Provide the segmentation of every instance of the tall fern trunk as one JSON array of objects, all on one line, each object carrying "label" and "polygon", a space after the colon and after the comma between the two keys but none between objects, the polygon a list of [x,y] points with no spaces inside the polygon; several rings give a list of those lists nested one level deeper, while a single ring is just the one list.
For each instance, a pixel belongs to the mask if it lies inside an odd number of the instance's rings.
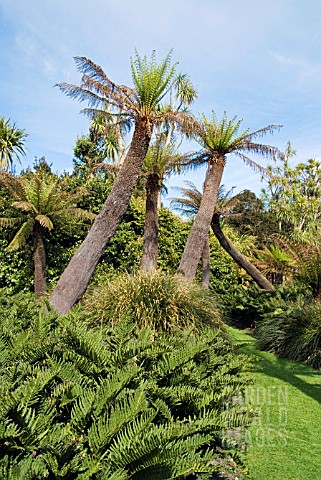
[{"label": "tall fern trunk", "polygon": [[137,183],[140,173],[143,161],[146,155],[150,141],[152,132],[152,126],[147,119],[138,119],[136,123],[134,132],[130,147],[127,155],[117,177],[111,192],[94,222],[84,241],[71,259],[54,289],[50,300],[52,304],[59,313],[66,314],[77,302],[85,292],[93,274],[96,266],[100,259],[108,243],[116,231],[127,208],[133,191]]},{"label": "tall fern trunk", "polygon": [[224,156],[211,158],[205,181],[203,194],[200,205],[187,241],[185,247],[178,271],[190,281],[193,281],[195,277],[198,264],[201,257],[204,244],[209,232],[212,218],[217,199],[218,191],[221,181],[226,161]]},{"label": "tall fern trunk", "polygon": [[229,255],[233,258],[236,263],[248,273],[257,284],[261,288],[268,291],[273,291],[274,287],[258,269],[243,255],[235,248],[231,241],[226,238],[220,226],[219,214],[214,214],[212,220],[211,224],[212,230],[218,240],[220,244]]},{"label": "tall fern trunk", "polygon": [[146,208],[144,232],[144,237],[143,250],[141,264],[141,269],[144,271],[149,271],[156,270],[157,266],[158,252],[158,203],[160,188],[159,176],[156,173],[148,176],[146,188]]},{"label": "tall fern trunk", "polygon": [[44,244],[44,235],[43,228],[36,221],[34,228],[34,289],[34,293],[36,301],[46,294],[47,290],[46,279],[46,254]]},{"label": "tall fern trunk", "polygon": [[210,280],[210,251],[209,236],[208,234],[204,244],[201,257],[202,259],[202,286],[207,289],[209,288]]}]

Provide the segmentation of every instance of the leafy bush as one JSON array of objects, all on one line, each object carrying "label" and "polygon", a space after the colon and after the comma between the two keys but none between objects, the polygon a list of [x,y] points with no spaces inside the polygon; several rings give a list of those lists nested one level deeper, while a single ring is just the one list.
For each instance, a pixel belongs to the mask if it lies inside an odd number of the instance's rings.
[{"label": "leafy bush", "polygon": [[253,284],[248,287],[244,285],[240,285],[230,289],[216,299],[222,314],[225,322],[239,328],[244,328],[253,327],[262,321],[265,314],[275,311],[281,304],[285,306],[288,302],[295,301],[300,294],[310,300],[311,296],[310,290],[303,285],[295,284],[288,286],[283,286],[274,291],[266,291],[261,289],[256,285]]},{"label": "leafy bush", "polygon": [[107,279],[105,284],[93,289],[84,302],[85,307],[94,318],[94,322],[110,322],[117,323],[128,314],[133,322],[141,327],[149,326],[157,330],[170,331],[175,327],[181,328],[204,324],[217,325],[221,324],[219,314],[212,295],[207,291],[195,284],[191,284],[178,276],[172,276],[162,272],[158,271],[153,273],[147,272],[139,272],[134,275],[125,274],[115,279]]},{"label": "leafy bush", "polygon": [[90,330],[85,326],[79,313],[60,318],[53,312],[36,314],[18,333],[15,328],[10,329],[10,318],[0,326],[0,477],[9,480],[34,480],[42,478],[72,480],[186,479],[196,472],[204,479],[212,472],[220,472],[224,479],[229,471],[241,476],[226,447],[222,432],[244,426],[248,420],[244,407],[231,402],[232,397],[241,395],[245,385],[244,375],[240,376],[247,358],[234,355],[230,346],[216,328],[193,334],[178,330],[173,336],[154,332],[149,328],[140,330],[130,322],[122,322],[114,327],[109,325],[99,330]]},{"label": "leafy bush", "polygon": [[21,292],[14,295],[9,295],[11,288],[0,289],[0,323],[2,329],[7,328],[11,333],[13,335],[18,332],[29,326],[30,322],[32,322],[41,307],[40,305],[35,303],[34,299],[34,295],[30,292],[25,293]]},{"label": "leafy bush", "polygon": [[269,313],[265,313],[262,320],[257,325],[255,331],[255,335],[258,340],[258,345],[260,349],[271,351],[283,357],[295,360],[304,361],[315,368],[321,368],[321,304],[319,301],[305,300],[303,296],[299,296],[295,302],[282,301],[274,302],[274,308]]}]

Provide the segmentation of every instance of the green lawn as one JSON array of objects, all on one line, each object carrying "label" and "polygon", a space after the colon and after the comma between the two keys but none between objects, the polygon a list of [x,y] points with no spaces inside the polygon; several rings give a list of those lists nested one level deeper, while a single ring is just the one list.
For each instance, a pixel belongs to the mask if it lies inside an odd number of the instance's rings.
[{"label": "green lawn", "polygon": [[258,367],[250,374],[254,382],[253,386],[247,388],[247,401],[251,403],[258,414],[247,434],[247,454],[250,478],[254,480],[321,480],[321,373],[301,363],[281,359],[272,354],[255,349],[255,340],[248,335],[235,329],[231,329],[232,335],[237,342],[245,342],[246,346],[241,348],[242,353],[255,354],[258,358]]}]

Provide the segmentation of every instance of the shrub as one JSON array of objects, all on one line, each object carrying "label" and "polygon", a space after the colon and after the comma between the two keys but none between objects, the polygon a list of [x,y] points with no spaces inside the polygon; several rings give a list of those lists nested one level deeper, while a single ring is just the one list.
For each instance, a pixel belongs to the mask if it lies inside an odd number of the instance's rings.
[{"label": "shrub", "polygon": [[35,303],[33,293],[29,292],[25,293],[21,292],[14,295],[9,295],[10,289],[4,288],[0,290],[0,323],[2,329],[7,329],[13,334],[21,331],[28,326],[35,317],[40,309],[40,305]]},{"label": "shrub", "polygon": [[142,327],[149,326],[153,329],[166,331],[170,331],[176,327],[182,328],[190,326],[195,327],[203,324],[214,325],[221,325],[220,317],[213,297],[208,291],[195,284],[191,284],[178,276],[173,276],[159,271],[154,273],[140,272],[133,275],[125,274],[113,279],[107,279],[105,285],[94,288],[84,301],[84,305],[93,319],[92,323],[106,323],[111,322],[115,324],[126,316],[130,316],[133,322]]},{"label": "shrub", "polygon": [[240,477],[239,469],[231,458],[224,442],[222,431],[244,426],[248,420],[244,407],[225,401],[241,394],[245,386],[245,378],[239,374],[244,368],[244,357],[234,355],[229,343],[221,337],[218,330],[205,330],[196,334],[180,331],[170,336],[161,332],[157,334],[149,328],[140,330],[129,321],[94,331],[85,326],[79,313],[60,318],[52,312],[35,316],[19,333],[0,325],[0,374],[2,381],[0,387],[0,477],[9,480],[37,480],[41,478],[72,480],[186,479],[196,472],[204,479],[212,472],[221,472],[223,477],[232,471]]},{"label": "shrub", "polygon": [[298,296],[303,296],[310,300],[312,292],[303,285],[295,284],[288,286],[283,286],[274,291],[266,291],[261,289],[256,285],[253,284],[248,287],[241,285],[229,289],[217,298],[217,302],[225,322],[239,328],[244,328],[253,327],[261,322],[265,314],[275,311],[281,305],[285,305],[289,302],[296,300]]},{"label": "shrub", "polygon": [[293,360],[304,361],[315,368],[321,368],[321,303],[318,301],[306,301],[303,296],[299,296],[295,302],[290,302],[284,301],[274,302],[274,309],[263,315],[263,319],[258,323],[255,331],[255,335],[258,340],[258,345],[260,349],[271,351],[283,357],[288,358]]}]

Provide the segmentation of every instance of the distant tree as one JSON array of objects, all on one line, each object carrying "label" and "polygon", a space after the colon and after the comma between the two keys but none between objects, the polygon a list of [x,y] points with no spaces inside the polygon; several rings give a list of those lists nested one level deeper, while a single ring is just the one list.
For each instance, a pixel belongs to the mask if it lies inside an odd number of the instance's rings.
[{"label": "distant tree", "polygon": [[85,178],[89,177],[93,177],[95,172],[100,168],[97,166],[102,164],[104,160],[104,152],[102,152],[98,144],[91,139],[90,135],[84,135],[76,139],[74,150],[74,157],[73,161],[74,169],[74,175]]},{"label": "distant tree", "polygon": [[8,169],[12,168],[15,159],[20,163],[20,156],[25,155],[25,147],[24,145],[26,137],[28,136],[23,129],[19,129],[14,123],[10,125],[10,119],[5,119],[4,117],[0,117],[0,169],[8,170]]},{"label": "distant tree", "polygon": [[204,243],[210,227],[216,203],[218,191],[225,166],[228,154],[232,153],[256,170],[264,171],[266,170],[248,157],[248,153],[274,159],[278,155],[282,155],[276,147],[254,142],[258,138],[264,136],[268,133],[272,133],[280,128],[279,126],[271,125],[251,133],[248,129],[239,134],[242,120],[233,119],[228,120],[225,113],[219,122],[214,113],[212,119],[208,119],[204,114],[199,122],[195,122],[192,127],[187,133],[200,143],[203,149],[198,155],[198,161],[208,165],[201,205],[197,214],[187,242],[185,248],[178,271],[189,280],[193,281],[201,255]]},{"label": "distant tree", "polygon": [[279,232],[278,221],[274,213],[271,212],[268,206],[265,206],[263,199],[257,197],[255,193],[249,190],[244,190],[236,195],[237,201],[230,212],[231,214],[225,218],[225,223],[235,229],[241,235],[252,235],[256,237],[258,246],[263,249],[266,244],[273,243],[273,236]]},{"label": "distant tree", "polygon": [[[319,238],[321,233],[321,162],[315,159],[310,159],[306,162],[302,162],[293,167],[289,167],[288,158],[285,157],[281,166],[276,169],[271,169],[273,176],[267,178],[268,187],[265,191],[265,199],[268,203],[270,210],[279,222],[280,231],[291,234],[291,236],[297,240],[313,241],[313,237]],[[288,226],[292,227],[290,232]]]},{"label": "distant tree", "polygon": [[[67,95],[80,101],[87,100],[91,108],[85,109],[85,113],[89,114],[92,118],[96,118],[98,114],[103,114],[110,107],[116,118],[121,114],[122,119],[126,118],[134,123],[135,127],[130,146],[112,189],[100,213],[96,218],[93,225],[86,238],[73,257],[63,273],[55,288],[51,297],[51,302],[58,312],[66,314],[81,297],[87,288],[96,266],[104,251],[107,244],[115,233],[128,205],[134,188],[137,183],[143,162],[146,155],[152,134],[154,125],[158,122],[167,120],[179,122],[187,121],[188,117],[181,112],[177,113],[170,108],[161,107],[161,102],[170,89],[171,82],[175,74],[175,65],[171,65],[171,54],[167,55],[163,61],[157,64],[154,52],[150,61],[145,57],[141,58],[136,51],[136,59],[131,61],[131,65],[134,88],[115,84],[107,77],[102,68],[86,58],[76,57],[77,68],[83,73],[80,86],[63,83],[58,85]],[[101,107],[100,110],[94,107]]]},{"label": "distant tree", "polygon": [[13,228],[20,227],[7,247],[7,251],[12,251],[21,248],[31,237],[33,244],[34,274],[34,284],[35,298],[38,299],[47,292],[46,279],[46,260],[45,241],[46,233],[56,227],[69,229],[76,219],[88,219],[93,220],[94,215],[77,207],[76,203],[84,195],[83,191],[68,192],[63,190],[60,182],[55,176],[43,175],[40,170],[36,173],[26,174],[17,178],[3,171],[0,175],[0,184],[14,200],[11,205],[18,214],[13,217],[6,217],[0,218],[0,226]]}]

